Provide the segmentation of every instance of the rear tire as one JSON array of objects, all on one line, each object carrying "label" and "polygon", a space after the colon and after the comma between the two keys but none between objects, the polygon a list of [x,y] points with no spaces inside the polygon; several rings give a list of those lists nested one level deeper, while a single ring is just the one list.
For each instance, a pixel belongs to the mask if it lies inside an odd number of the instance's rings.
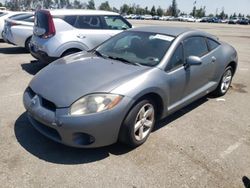
[{"label": "rear tire", "polygon": [[133,148],[137,147],[144,143],[147,139],[151,132],[154,126],[156,117],[155,105],[154,102],[148,99],[144,99],[144,100],[139,101],[130,111],[126,117],[122,125],[119,137],[119,141]]},{"label": "rear tire", "polygon": [[233,70],[231,66],[228,66],[225,70],[223,74],[219,84],[212,94],[216,96],[217,97],[219,97],[225,95],[229,89],[232,81],[233,75]]},{"label": "rear tire", "polygon": [[30,51],[30,45],[31,37],[30,37],[26,40],[25,44],[25,48],[29,53]]}]

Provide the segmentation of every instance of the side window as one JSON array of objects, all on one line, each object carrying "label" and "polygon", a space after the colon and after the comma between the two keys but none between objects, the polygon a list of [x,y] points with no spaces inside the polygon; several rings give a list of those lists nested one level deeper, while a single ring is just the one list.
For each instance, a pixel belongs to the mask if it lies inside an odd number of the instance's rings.
[{"label": "side window", "polygon": [[106,29],[119,30],[125,29],[129,29],[130,27],[131,26],[127,23],[126,22],[122,17],[118,16],[104,16],[104,24],[106,27]]},{"label": "side window", "polygon": [[184,63],[183,47],[183,46],[181,43],[176,49],[169,62],[167,66],[166,71],[169,71],[177,68],[183,65]]},{"label": "side window", "polygon": [[77,18],[77,16],[65,16],[63,19],[63,20],[72,26],[74,26]]},{"label": "side window", "polygon": [[101,24],[100,17],[96,16],[78,16],[78,18],[75,24],[75,27],[81,29],[102,29]]},{"label": "side window", "polygon": [[219,43],[213,40],[208,38],[207,40],[208,46],[210,51],[216,48],[220,45]]},{"label": "side window", "polygon": [[202,37],[193,37],[189,38],[185,40],[184,41],[185,56],[187,57],[192,56],[196,56],[201,57],[207,53],[208,53],[208,49],[205,39]]},{"label": "side window", "polygon": [[33,23],[34,21],[34,16],[30,17],[26,19],[22,20],[24,21]]}]

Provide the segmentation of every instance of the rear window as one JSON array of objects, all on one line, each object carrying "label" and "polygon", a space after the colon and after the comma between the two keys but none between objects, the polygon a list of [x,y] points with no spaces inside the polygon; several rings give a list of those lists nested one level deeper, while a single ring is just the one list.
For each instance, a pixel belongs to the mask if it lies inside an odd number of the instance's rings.
[{"label": "rear window", "polygon": [[49,29],[48,26],[49,28],[48,23],[48,15],[43,11],[38,11],[37,13],[36,11],[35,18],[35,24],[34,22],[35,26],[36,26],[40,28],[42,28],[46,30],[47,33]]},{"label": "rear window", "polygon": [[196,56],[201,57],[207,53],[208,53],[208,50],[206,42],[204,38],[202,37],[193,37],[189,38],[184,41],[185,55],[187,57],[192,56]]},{"label": "rear window", "polygon": [[74,26],[77,19],[77,16],[64,16],[66,17],[62,18],[63,20],[72,26]]},{"label": "rear window", "polygon": [[85,29],[102,29],[101,21],[99,16],[78,16],[77,20],[76,21],[75,26],[76,28]]},{"label": "rear window", "polygon": [[33,16],[33,14],[26,13],[22,13],[20,14],[19,14],[9,17],[10,19],[15,20],[22,20],[22,21],[29,18]]},{"label": "rear window", "polygon": [[6,15],[8,13],[4,12],[0,12],[0,17]]},{"label": "rear window", "polygon": [[210,51],[216,48],[220,45],[219,43],[213,40],[208,38],[207,40],[209,49]]}]

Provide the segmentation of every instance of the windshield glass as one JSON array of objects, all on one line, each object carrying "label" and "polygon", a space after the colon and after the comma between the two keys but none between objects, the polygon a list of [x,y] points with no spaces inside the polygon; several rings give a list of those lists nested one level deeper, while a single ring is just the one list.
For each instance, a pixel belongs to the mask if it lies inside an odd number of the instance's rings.
[{"label": "windshield glass", "polygon": [[147,32],[129,31],[125,31],[115,36],[109,40],[105,42],[95,50],[104,57],[110,57],[118,59],[122,59],[132,63],[144,65],[149,66],[155,66],[160,63],[166,52],[169,48],[171,44],[175,37],[155,33]]}]

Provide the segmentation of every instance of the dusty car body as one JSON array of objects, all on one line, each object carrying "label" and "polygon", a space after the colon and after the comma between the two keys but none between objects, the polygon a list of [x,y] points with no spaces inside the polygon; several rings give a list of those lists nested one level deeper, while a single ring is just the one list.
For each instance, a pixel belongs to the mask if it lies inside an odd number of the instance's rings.
[{"label": "dusty car body", "polygon": [[33,78],[24,94],[23,101],[32,125],[43,134],[56,141],[70,146],[87,148],[88,147],[98,147],[113,144],[119,140],[133,147],[138,146],[145,142],[154,126],[156,120],[163,118],[211,92],[215,93],[219,96],[224,95],[228,90],[237,66],[238,57],[234,48],[211,35],[203,32],[184,28],[160,27],[143,27],[129,30],[119,34],[105,42],[97,48],[89,52],[81,52],[58,60],[43,69]]}]

